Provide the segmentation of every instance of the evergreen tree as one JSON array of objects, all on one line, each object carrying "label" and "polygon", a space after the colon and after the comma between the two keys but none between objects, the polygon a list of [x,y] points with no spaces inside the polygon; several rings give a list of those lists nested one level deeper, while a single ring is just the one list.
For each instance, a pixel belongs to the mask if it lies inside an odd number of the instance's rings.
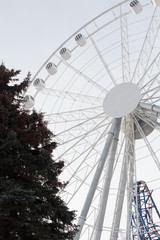
[{"label": "evergreen tree", "polygon": [[69,210],[62,199],[58,195],[59,191],[65,187],[65,184],[59,181],[58,177],[61,172],[64,165],[63,161],[55,162],[52,158],[52,150],[56,147],[56,143],[52,141],[53,133],[47,128],[47,124],[43,119],[43,115],[35,112],[30,113],[23,108],[23,99],[22,94],[27,88],[30,78],[30,74],[20,85],[16,77],[20,71],[9,70],[2,64],[0,67],[0,240],[61,240],[72,239],[76,231],[76,227],[73,223],[75,216],[75,212]]}]

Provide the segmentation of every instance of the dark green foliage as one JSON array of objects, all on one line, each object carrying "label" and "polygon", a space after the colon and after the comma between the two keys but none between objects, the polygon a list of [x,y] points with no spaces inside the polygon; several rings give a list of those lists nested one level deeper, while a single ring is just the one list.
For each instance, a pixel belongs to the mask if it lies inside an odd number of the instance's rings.
[{"label": "dark green foliage", "polygon": [[56,143],[52,141],[53,134],[49,130],[42,114],[38,114],[34,111],[30,113],[23,109],[23,101],[22,94],[26,89],[30,79],[30,75],[20,84],[15,83],[19,80],[15,78],[20,71],[7,70],[4,65],[0,65],[0,240],[54,240],[73,239],[76,229],[73,221],[75,217],[75,213],[69,210],[65,204],[58,195],[59,191],[66,186],[57,179],[64,165],[62,161],[56,163],[52,158],[52,150],[56,147]]}]

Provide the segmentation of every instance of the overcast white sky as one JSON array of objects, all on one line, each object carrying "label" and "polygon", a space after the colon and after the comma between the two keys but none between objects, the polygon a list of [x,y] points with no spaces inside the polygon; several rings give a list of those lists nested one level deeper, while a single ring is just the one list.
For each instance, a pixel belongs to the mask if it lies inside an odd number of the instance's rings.
[{"label": "overcast white sky", "polygon": [[61,43],[62,43],[73,33],[90,20],[113,5],[115,5],[120,2],[116,0],[40,0],[0,0],[1,5],[0,12],[0,30],[1,34],[0,55],[0,61],[5,63],[6,67],[10,68],[21,69],[22,71],[22,76],[26,76],[27,72],[31,70],[32,76],[36,72],[45,60],[50,56],[52,52],[56,50]]}]

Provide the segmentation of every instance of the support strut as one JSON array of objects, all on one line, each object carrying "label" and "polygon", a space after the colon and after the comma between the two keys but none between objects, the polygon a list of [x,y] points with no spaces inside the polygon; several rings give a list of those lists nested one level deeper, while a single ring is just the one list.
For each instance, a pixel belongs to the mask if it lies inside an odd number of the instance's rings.
[{"label": "support strut", "polygon": [[79,226],[78,232],[74,238],[74,240],[78,240],[80,237],[81,232],[83,227],[92,201],[101,175],[106,159],[109,152],[110,148],[115,132],[115,131],[117,128],[119,120],[118,119],[114,119],[109,133],[101,156],[94,176],[92,182],[87,196],[85,202],[77,225]]},{"label": "support strut", "polygon": [[96,225],[94,232],[93,239],[96,240],[100,240],[102,232],[102,228],[104,220],[105,213],[106,209],[109,192],[110,185],[112,177],[113,169],[115,158],[116,151],[118,143],[119,131],[120,131],[121,119],[118,119],[118,123],[117,127],[113,140],[110,152],[110,156],[108,160],[107,170],[106,172],[106,176],[105,180],[103,193],[102,196],[102,200],[101,200],[99,213]]}]

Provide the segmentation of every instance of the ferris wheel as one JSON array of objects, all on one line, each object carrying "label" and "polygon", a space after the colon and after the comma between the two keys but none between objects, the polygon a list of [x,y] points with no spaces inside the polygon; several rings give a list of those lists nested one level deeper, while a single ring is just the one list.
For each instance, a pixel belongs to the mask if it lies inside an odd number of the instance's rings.
[{"label": "ferris wheel", "polygon": [[[158,207],[160,192],[160,75],[160,0],[151,0],[131,1],[125,0],[96,17],[81,28],[62,44],[45,62],[33,78],[25,97],[25,105],[28,109],[33,107],[44,113],[49,125],[55,136],[55,140],[58,144],[54,157],[57,161],[64,160],[65,164],[61,178],[69,183],[61,194],[70,209],[77,210],[79,230],[74,240],[99,240],[108,239],[112,240],[121,239],[133,239],[131,226],[132,216],[132,198],[137,196],[132,187],[139,181],[145,181],[148,187],[153,190],[154,199]],[[137,235],[134,229],[134,239],[139,239]],[[158,220],[152,216],[155,225]],[[134,207],[134,217],[136,215]]]}]

